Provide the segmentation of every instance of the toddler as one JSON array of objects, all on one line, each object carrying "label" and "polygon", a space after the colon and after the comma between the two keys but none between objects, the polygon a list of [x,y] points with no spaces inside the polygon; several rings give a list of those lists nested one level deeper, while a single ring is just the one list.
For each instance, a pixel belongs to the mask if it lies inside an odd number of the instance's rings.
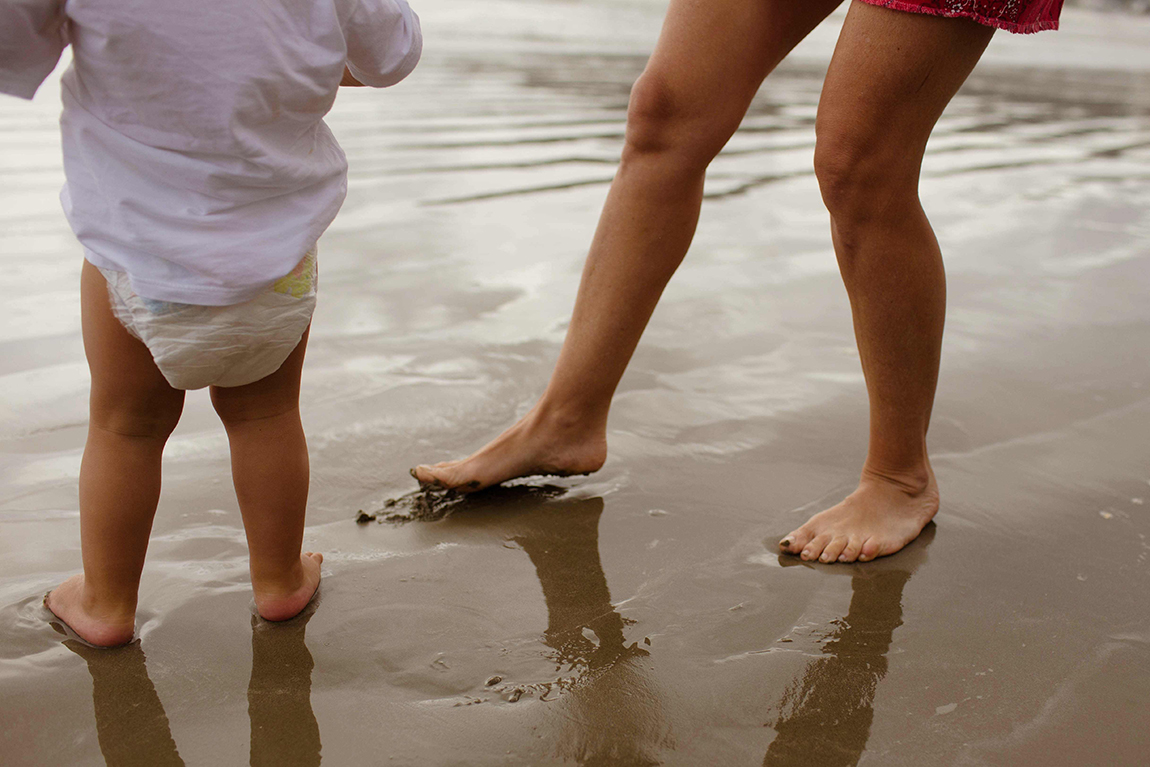
[{"label": "toddler", "polygon": [[61,122],[66,183],[60,200],[84,251],[81,287],[82,331],[92,381],[89,430],[79,480],[83,573],[67,580],[46,597],[46,606],[82,638],[97,646],[114,646],[132,640],[139,582],[160,490],[162,450],[181,413],[186,390],[207,387],[229,437],[233,478],[250,551],[250,569],[256,608],[265,620],[289,620],[305,607],[319,586],[321,555],[301,552],[310,469],[298,404],[300,376],[317,287],[316,241],[333,219],[346,196],[346,158],[323,120],[341,84],[385,87],[401,81],[418,63],[422,41],[418,18],[402,0],[0,0],[0,91],[28,99],[56,65],[64,47],[71,43],[73,62],[63,77]]}]

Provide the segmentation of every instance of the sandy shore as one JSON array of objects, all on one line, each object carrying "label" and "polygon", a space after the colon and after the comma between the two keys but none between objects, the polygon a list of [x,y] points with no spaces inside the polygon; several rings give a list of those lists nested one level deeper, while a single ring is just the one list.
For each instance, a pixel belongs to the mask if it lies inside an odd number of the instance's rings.
[{"label": "sandy shore", "polygon": [[[0,750],[4,764],[325,764],[468,765],[1141,764],[1150,748],[1150,612],[1150,20],[1067,11],[1062,33],[998,39],[940,124],[924,166],[923,198],[948,260],[949,318],[931,445],[944,502],[936,524],[903,554],[863,566],[804,566],[774,554],[774,540],[850,490],[865,450],[865,390],[810,160],[818,90],[841,15],[821,27],[771,79],[710,175],[700,232],[624,379],[610,424],[610,460],[597,476],[500,489],[443,509],[414,499],[407,467],[472,451],[533,403],[558,353],[583,258],[620,150],[627,93],[659,29],[659,2],[448,1],[424,10],[426,59],[411,80],[391,91],[342,93],[330,121],[352,164],[348,204],[320,246],[322,287],[303,384],[313,477],[306,546],[326,553],[322,598],[315,612],[286,626],[252,622],[243,535],[227,471],[226,440],[204,393],[193,396],[166,453],[165,484],[141,592],[140,645],[101,653],[65,640],[46,623],[40,597],[79,565],[76,481],[85,430],[87,386],[77,319],[80,252],[59,211],[58,84],[51,81],[33,103],[0,101],[0,259],[7,289],[0,327]],[[379,512],[375,523],[355,524],[358,510]]]}]

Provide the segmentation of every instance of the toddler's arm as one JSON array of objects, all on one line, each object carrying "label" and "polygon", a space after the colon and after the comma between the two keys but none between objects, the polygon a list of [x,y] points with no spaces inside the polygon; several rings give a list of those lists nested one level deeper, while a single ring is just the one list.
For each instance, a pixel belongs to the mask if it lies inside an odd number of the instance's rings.
[{"label": "toddler's arm", "polygon": [[[348,57],[344,85],[361,84],[376,87],[385,87],[396,84],[410,74],[418,62],[422,47],[422,37],[418,17],[411,10],[405,0],[361,0],[345,29]],[[357,83],[346,82],[348,73]]]},{"label": "toddler's arm", "polygon": [[63,0],[0,0],[0,92],[27,99],[31,99],[41,83],[54,69],[67,42],[64,24]]}]

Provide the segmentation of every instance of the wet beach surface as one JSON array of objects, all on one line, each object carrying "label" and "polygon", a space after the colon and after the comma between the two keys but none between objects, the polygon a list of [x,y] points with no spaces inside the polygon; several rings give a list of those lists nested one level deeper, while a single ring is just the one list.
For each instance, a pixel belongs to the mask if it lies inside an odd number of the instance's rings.
[{"label": "wet beach surface", "polygon": [[76,480],[85,432],[87,381],[77,318],[80,252],[59,210],[58,85],[51,81],[32,104],[0,101],[0,258],[8,287],[0,327],[0,746],[4,764],[582,764],[586,765],[1143,764],[1150,739],[1150,253],[1150,21],[1069,11],[1061,37],[999,38],[940,123],[924,165],[923,199],[947,257],[950,310],[930,443],[944,502],[934,525],[903,553],[868,565],[809,565],[776,555],[776,539],[850,490],[866,448],[866,395],[811,162],[816,102],[840,15],[827,22],[764,87],[740,131],[711,168],[700,230],[623,381],[610,421],[608,464],[594,477],[532,480],[460,500],[417,495],[408,467],[470,453],[525,411],[542,390],[562,341],[584,255],[620,151],[627,94],[657,33],[662,6],[649,2],[452,2],[423,9],[427,53],[411,80],[390,91],[346,90],[328,120],[350,157],[350,196],[320,247],[322,290],[304,374],[303,414],[313,460],[307,547],[326,553],[318,607],[286,625],[252,620],[244,538],[229,476],[226,440],[204,393],[193,395],[165,456],[164,487],[141,592],[139,645],[97,652],[53,631],[39,600],[80,564]]}]

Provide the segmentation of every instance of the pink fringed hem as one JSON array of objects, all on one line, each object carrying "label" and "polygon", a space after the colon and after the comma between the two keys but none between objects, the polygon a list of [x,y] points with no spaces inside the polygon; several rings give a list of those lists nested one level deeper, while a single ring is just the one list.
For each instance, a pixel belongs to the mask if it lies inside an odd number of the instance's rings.
[{"label": "pink fringed hem", "polygon": [[953,11],[923,6],[909,2],[901,2],[897,0],[858,0],[871,5],[889,8],[893,10],[952,18],[964,18],[972,20],[980,24],[993,27],[1017,34],[1031,34],[1046,30],[1056,30],[1060,27],[1058,20],[1043,20],[1025,24],[1020,24],[964,11]]}]

